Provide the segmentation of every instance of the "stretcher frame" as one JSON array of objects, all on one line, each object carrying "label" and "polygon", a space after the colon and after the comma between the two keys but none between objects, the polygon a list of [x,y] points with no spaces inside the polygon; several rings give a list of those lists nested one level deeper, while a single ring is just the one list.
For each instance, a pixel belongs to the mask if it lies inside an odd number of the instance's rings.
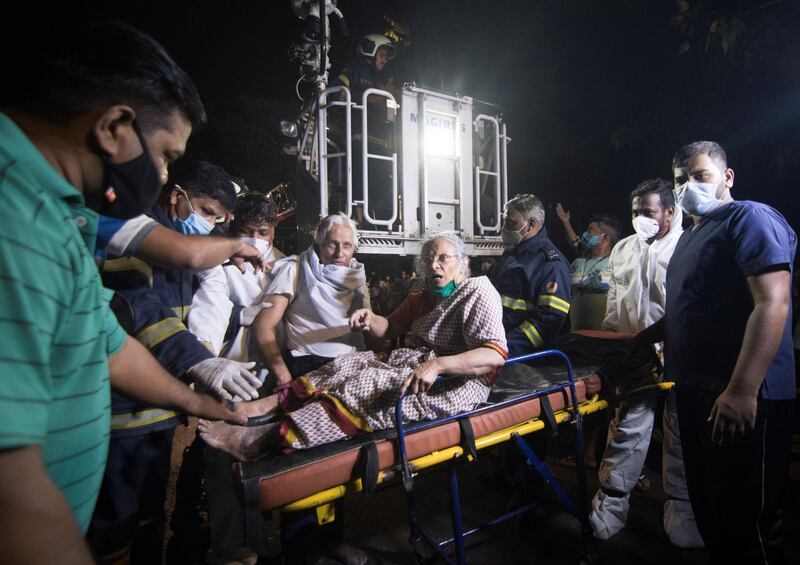
[{"label": "stretcher frame", "polygon": [[[466,531],[463,524],[458,477],[458,463],[475,459],[476,453],[465,453],[464,446],[454,446],[440,453],[421,457],[409,462],[406,455],[405,435],[413,431],[476,415],[482,412],[501,409],[505,406],[537,398],[543,398],[553,393],[568,391],[571,406],[551,415],[555,425],[570,422],[576,426],[576,464],[578,495],[577,505],[561,486],[546,464],[539,458],[522,437],[547,427],[542,417],[523,422],[476,439],[473,444],[475,451],[512,440],[569,512],[578,519],[581,525],[584,559],[594,561],[593,536],[589,520],[583,429],[583,416],[608,407],[607,401],[595,399],[579,404],[572,364],[567,355],[558,350],[551,349],[508,359],[505,365],[552,357],[560,358],[565,364],[568,374],[568,382],[556,384],[546,388],[468,412],[430,422],[408,425],[403,423],[401,398],[394,409],[403,483],[407,501],[410,536],[409,540],[416,550],[420,542],[434,550],[438,557],[448,564],[454,563],[444,550],[449,546],[454,546],[456,561],[459,565],[467,564],[465,544],[467,538],[498,524],[528,512],[536,504],[527,504],[493,518],[486,523]],[[435,464],[431,459],[449,462],[449,480],[453,537],[437,540],[420,524],[413,489],[414,472]]]},{"label": "stretcher frame", "polygon": [[[581,526],[584,560],[594,561],[594,539],[588,519],[588,497],[586,483],[585,450],[582,417],[607,408],[609,402],[596,396],[579,404],[571,360],[563,351],[552,349],[508,359],[505,365],[552,357],[560,359],[567,368],[567,381],[446,418],[404,424],[402,416],[402,396],[395,406],[396,436],[399,463],[390,468],[377,471],[373,484],[366,485],[362,477],[317,492],[276,508],[281,514],[306,511],[301,518],[285,526],[282,532],[283,542],[288,544],[298,530],[313,523],[326,524],[335,521],[335,502],[349,494],[373,489],[377,485],[401,482],[405,491],[410,531],[409,540],[420,557],[420,544],[431,548],[445,563],[454,563],[445,550],[452,545],[458,565],[466,563],[465,540],[472,535],[529,511],[535,505],[529,504],[493,518],[487,523],[466,531],[463,524],[457,473],[459,465],[475,460],[478,450],[513,441],[568,511],[579,520]],[[467,420],[471,417],[527,401],[540,398],[542,409],[540,415],[476,438],[467,445],[455,445],[409,460],[406,449],[406,435],[455,421]],[[567,494],[544,462],[540,460],[525,442],[523,437],[551,426],[566,423],[576,425],[576,475],[578,490],[577,504]],[[437,541],[420,523],[414,493],[414,478],[422,472],[442,464],[449,464],[450,508],[453,530],[452,537]],[[258,480],[243,481],[246,508],[246,537],[249,545],[254,546],[260,535],[252,513],[268,510],[253,502],[253,497],[258,498]],[[560,392],[567,397],[564,409],[547,414],[545,398],[551,394]]]}]

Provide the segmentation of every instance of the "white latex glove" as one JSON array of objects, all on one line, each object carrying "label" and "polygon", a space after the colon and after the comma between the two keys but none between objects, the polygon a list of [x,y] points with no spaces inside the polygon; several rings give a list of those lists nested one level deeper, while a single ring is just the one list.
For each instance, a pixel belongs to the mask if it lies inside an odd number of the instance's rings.
[{"label": "white latex glove", "polygon": [[222,358],[212,358],[200,362],[189,369],[188,374],[195,380],[203,384],[212,390],[223,399],[229,400],[236,396],[247,401],[258,397],[257,387],[261,386],[261,381],[250,371],[256,366],[255,362],[242,363]]}]

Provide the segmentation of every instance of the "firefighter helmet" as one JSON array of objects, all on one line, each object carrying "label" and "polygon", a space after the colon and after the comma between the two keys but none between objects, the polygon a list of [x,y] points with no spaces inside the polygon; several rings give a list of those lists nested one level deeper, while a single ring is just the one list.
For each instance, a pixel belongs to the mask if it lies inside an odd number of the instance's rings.
[{"label": "firefighter helmet", "polygon": [[396,53],[396,48],[390,39],[383,35],[377,34],[370,34],[363,37],[359,43],[358,48],[358,54],[363,57],[370,58],[374,57],[378,49],[386,46],[388,59],[390,60],[394,58]]}]

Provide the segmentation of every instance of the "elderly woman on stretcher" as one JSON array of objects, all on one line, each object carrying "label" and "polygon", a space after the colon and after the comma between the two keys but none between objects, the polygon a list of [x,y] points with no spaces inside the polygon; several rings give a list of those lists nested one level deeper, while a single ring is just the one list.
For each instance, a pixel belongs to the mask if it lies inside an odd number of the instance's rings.
[{"label": "elderly woman on stretcher", "polygon": [[244,427],[218,422],[200,421],[201,435],[206,442],[242,460],[252,460],[275,448],[304,449],[370,432],[394,427],[394,405],[407,389],[410,393],[403,399],[403,413],[409,421],[435,419],[470,410],[486,400],[491,386],[508,356],[499,295],[486,276],[470,277],[463,242],[455,235],[441,234],[426,241],[422,246],[419,267],[426,284],[425,289],[412,293],[387,319],[366,309],[355,310],[348,321],[352,330],[366,332],[379,339],[387,339],[408,333],[415,347],[396,349],[387,356],[368,351],[347,354],[293,381],[277,393],[243,406],[247,413],[265,415],[270,421],[262,425]]}]

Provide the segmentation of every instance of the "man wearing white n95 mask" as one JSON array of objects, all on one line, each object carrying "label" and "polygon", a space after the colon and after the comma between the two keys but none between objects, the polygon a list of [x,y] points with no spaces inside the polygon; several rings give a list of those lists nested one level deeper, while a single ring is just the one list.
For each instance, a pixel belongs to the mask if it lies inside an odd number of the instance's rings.
[{"label": "man wearing white n95 mask", "polygon": [[[611,274],[604,328],[625,333],[637,333],[663,317],[666,300],[666,272],[675,247],[683,231],[681,209],[675,206],[671,182],[657,178],[644,181],[631,193],[632,223],[636,233],[622,240],[613,249],[609,263]],[[622,402],[610,426],[607,445],[599,473],[601,488],[593,499],[590,521],[598,538],[606,540],[626,526],[630,495],[641,473],[650,441],[657,399],[651,396],[641,396]],[[674,404],[674,395],[669,396],[664,417],[664,443],[663,474],[664,490],[670,499],[665,503],[664,528],[672,543],[679,547],[702,547],[703,543],[697,531],[686,488]]]}]

